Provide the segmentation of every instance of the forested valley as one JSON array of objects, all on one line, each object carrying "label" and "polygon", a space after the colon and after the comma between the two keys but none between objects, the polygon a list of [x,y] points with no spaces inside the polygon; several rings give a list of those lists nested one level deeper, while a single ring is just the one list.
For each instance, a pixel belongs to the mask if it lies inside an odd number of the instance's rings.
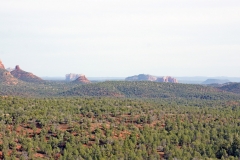
[{"label": "forested valley", "polygon": [[172,98],[195,99],[203,99],[214,100],[231,99],[238,100],[240,97],[240,83],[232,84],[221,87],[215,87],[207,86],[192,84],[163,83],[146,81],[131,82],[125,81],[115,81],[97,82],[89,84],[82,84],[69,82],[59,81],[46,81],[39,83],[21,82],[16,85],[10,85],[0,84],[0,95],[5,96],[35,97],[42,97],[40,98],[49,97],[112,97],[135,98],[146,98],[165,99]]},{"label": "forested valley", "polygon": [[56,159],[65,160],[78,159],[99,160],[108,159],[110,160],[127,159],[139,160],[170,159],[239,159],[240,153],[240,118],[240,101],[232,99],[217,100],[205,99],[163,98],[143,99],[135,98],[99,97],[92,97],[44,98],[1,96],[0,101],[0,158],[8,160],[17,159],[23,160],[28,159]]}]

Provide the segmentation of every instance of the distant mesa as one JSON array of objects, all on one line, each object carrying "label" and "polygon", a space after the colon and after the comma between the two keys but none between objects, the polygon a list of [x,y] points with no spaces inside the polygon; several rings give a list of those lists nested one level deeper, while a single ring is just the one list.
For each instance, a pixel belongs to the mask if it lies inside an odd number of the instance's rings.
[{"label": "distant mesa", "polygon": [[129,81],[146,81],[161,82],[174,83],[178,83],[178,80],[175,78],[169,76],[159,77],[146,74],[138,74],[140,75],[130,76],[132,77],[128,77],[124,80]]},{"label": "distant mesa", "polygon": [[43,80],[35,75],[29,72],[28,72],[21,70],[20,66],[18,65],[14,68],[16,69],[10,72],[14,77],[23,81],[30,82],[42,82]]},{"label": "distant mesa", "polygon": [[130,76],[132,77],[128,77],[124,80],[129,81],[156,81],[157,79],[157,77],[151,75],[145,74],[138,74],[140,75]]},{"label": "distant mesa", "polygon": [[201,84],[220,84],[229,83],[230,81],[226,79],[208,79]]},{"label": "distant mesa", "polygon": [[77,79],[72,82],[76,83],[80,83],[84,84],[91,83],[86,77],[85,75],[80,75]]},{"label": "distant mesa", "polygon": [[71,74],[66,74],[65,78],[66,76],[66,79],[64,80],[71,82],[69,81],[74,81],[75,80],[79,77],[83,75],[82,74],[78,74],[70,73]]}]

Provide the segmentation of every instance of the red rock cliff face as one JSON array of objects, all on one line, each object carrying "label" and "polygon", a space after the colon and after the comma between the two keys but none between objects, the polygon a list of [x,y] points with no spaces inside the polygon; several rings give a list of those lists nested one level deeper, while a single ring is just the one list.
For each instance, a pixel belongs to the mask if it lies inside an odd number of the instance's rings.
[{"label": "red rock cliff face", "polygon": [[1,59],[0,61],[0,69],[5,69],[4,64],[3,66]]},{"label": "red rock cliff face", "polygon": [[23,81],[30,82],[39,82],[43,81],[42,79],[29,72],[24,71],[20,69],[19,65],[18,64],[15,68],[15,70],[11,71],[11,73],[14,77]]},{"label": "red rock cliff face", "polygon": [[18,84],[18,80],[14,77],[11,75],[11,73],[6,70],[0,69],[0,83],[8,85],[14,85]]},{"label": "red rock cliff face", "polygon": [[85,83],[83,84],[92,83],[84,76],[86,75],[81,75],[73,82],[78,83]]},{"label": "red rock cliff face", "polygon": [[7,71],[1,61],[0,59],[0,82],[1,84],[10,85],[14,85],[18,84],[18,80],[11,75],[11,73]]}]

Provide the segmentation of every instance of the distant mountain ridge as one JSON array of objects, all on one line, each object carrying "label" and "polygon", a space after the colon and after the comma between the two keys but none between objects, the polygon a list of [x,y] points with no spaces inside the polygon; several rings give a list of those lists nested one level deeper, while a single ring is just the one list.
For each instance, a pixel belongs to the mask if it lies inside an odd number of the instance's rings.
[{"label": "distant mountain ridge", "polygon": [[208,79],[201,84],[220,84],[229,83],[230,81],[226,79]]},{"label": "distant mountain ridge", "polygon": [[124,80],[129,81],[145,81],[160,82],[165,82],[174,83],[178,83],[177,79],[169,76],[160,77],[154,76],[147,74],[138,74],[140,75],[130,76],[132,77],[128,77]]}]

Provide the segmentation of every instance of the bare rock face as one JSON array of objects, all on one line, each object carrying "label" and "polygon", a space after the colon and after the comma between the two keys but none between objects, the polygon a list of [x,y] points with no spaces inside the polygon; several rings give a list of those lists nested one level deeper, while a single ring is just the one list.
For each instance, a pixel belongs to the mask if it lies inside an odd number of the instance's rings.
[{"label": "bare rock face", "polygon": [[174,83],[178,83],[177,79],[169,76],[167,76],[163,77],[157,78],[156,82],[165,82]]},{"label": "bare rock face", "polygon": [[0,61],[0,69],[5,69],[5,68],[1,60]]},{"label": "bare rock face", "polygon": [[15,69],[17,70],[21,70],[19,65],[16,65]]},{"label": "bare rock face", "polygon": [[138,74],[140,75],[136,75],[131,77],[128,77],[124,80],[129,81],[146,81],[161,82],[176,83],[178,83],[177,79],[169,76],[162,77],[158,77],[150,75],[142,74]]},{"label": "bare rock face", "polygon": [[1,84],[10,85],[14,85],[18,84],[18,80],[14,77],[13,77],[9,71],[7,71],[1,61],[0,59],[0,82]]},{"label": "bare rock face", "polygon": [[85,75],[80,75],[77,79],[72,82],[77,83],[83,83],[84,84],[91,83],[86,77]]},{"label": "bare rock face", "polygon": [[44,81],[40,78],[29,72],[24,71],[20,69],[19,65],[18,64],[15,68],[15,70],[11,71],[11,73],[14,77],[23,81],[30,82],[40,82]]},{"label": "bare rock face", "polygon": [[6,70],[0,69],[0,83],[8,85],[14,85],[18,84],[18,80],[14,77],[11,75],[11,73]]}]

